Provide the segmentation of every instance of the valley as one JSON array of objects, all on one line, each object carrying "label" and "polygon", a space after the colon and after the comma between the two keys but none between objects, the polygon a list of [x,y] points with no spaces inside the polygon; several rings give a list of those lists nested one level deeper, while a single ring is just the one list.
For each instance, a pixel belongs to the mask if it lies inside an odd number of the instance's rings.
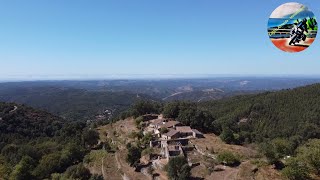
[{"label": "valley", "polygon": [[[178,177],[185,179],[244,179],[293,179],[298,178],[319,180],[319,166],[320,130],[319,126],[320,110],[320,84],[314,84],[298,88],[258,93],[247,93],[219,99],[204,101],[183,101],[179,100],[163,101],[147,95],[124,92],[111,92],[75,89],[65,89],[49,87],[10,90],[0,92],[2,99],[11,94],[10,102],[14,99],[29,103],[48,103],[44,107],[58,107],[56,113],[51,114],[53,110],[40,110],[22,104],[10,103],[0,103],[0,177],[5,180],[15,177],[27,177],[31,179],[60,179],[67,178],[88,180],[93,178],[98,179],[157,179],[162,180]],[[208,89],[201,92],[225,93],[223,89]],[[75,113],[83,112],[84,119],[73,119]],[[69,116],[64,116],[60,113],[70,112]],[[192,91],[188,88],[178,88],[180,90]],[[173,97],[186,93],[176,93]],[[83,111],[78,111],[80,105]],[[27,167],[20,170],[20,166]]]}]

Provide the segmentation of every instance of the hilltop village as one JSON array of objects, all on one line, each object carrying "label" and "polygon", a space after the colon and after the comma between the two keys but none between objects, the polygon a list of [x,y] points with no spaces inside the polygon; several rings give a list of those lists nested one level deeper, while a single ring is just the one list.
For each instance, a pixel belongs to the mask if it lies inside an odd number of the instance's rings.
[{"label": "hilltop village", "polygon": [[[91,172],[98,173],[102,172],[102,176],[108,179],[107,174],[118,179],[155,179],[164,180],[168,179],[170,163],[178,159],[184,159],[184,165],[188,165],[190,177],[196,178],[213,179],[225,179],[225,177],[235,179],[238,175],[244,179],[248,179],[254,176],[266,177],[276,171],[269,166],[265,166],[257,171],[257,166],[249,161],[257,157],[257,152],[252,148],[239,145],[226,144],[219,137],[212,133],[206,134],[198,130],[184,124],[176,119],[163,117],[161,114],[147,114],[135,118],[130,117],[98,128],[98,130],[103,151],[98,149],[91,152],[90,157],[92,157],[88,166]],[[279,178],[279,174],[275,174],[275,179]]]},{"label": "hilltop village", "polygon": [[145,135],[149,133],[154,137],[154,140],[150,141],[150,148],[160,148],[160,154],[157,160],[160,161],[163,159],[168,162],[170,158],[178,156],[185,156],[185,151],[194,149],[189,144],[189,140],[197,138],[204,138],[203,134],[197,130],[193,129],[189,126],[185,126],[180,122],[173,119],[167,118],[163,118],[162,115],[144,115],[143,118],[145,126],[143,133]]}]

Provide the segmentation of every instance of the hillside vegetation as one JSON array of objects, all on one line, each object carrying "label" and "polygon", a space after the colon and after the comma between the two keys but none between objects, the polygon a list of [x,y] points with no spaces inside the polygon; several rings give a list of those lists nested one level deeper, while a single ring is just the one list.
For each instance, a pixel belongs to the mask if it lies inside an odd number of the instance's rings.
[{"label": "hillside vegetation", "polygon": [[81,90],[81,89],[64,88],[45,86],[33,88],[34,87],[13,87],[4,87],[0,88],[0,101],[9,102],[14,102],[19,103],[26,104],[35,108],[39,108],[47,111],[68,120],[92,120],[95,116],[103,113],[106,109],[110,109],[113,111],[113,115],[116,116],[120,112],[130,107],[130,105],[139,99],[143,99],[145,96],[137,96],[137,94],[133,94],[128,92],[120,92],[98,91]]},{"label": "hillside vegetation", "polygon": [[276,92],[269,92],[253,95],[243,95],[221,100],[197,103],[177,101],[163,104],[152,102],[140,102],[131,107],[131,109],[122,115],[135,117],[148,113],[157,113],[162,112],[164,117],[173,118],[187,125],[206,133],[214,133],[219,136],[225,143],[230,144],[246,145],[251,144],[257,145],[263,159],[254,159],[255,162],[272,165],[285,177],[292,180],[299,179],[318,179],[320,172],[320,154],[319,150],[320,126],[320,84],[316,84],[308,86],[294,89],[283,90]]},{"label": "hillside vegetation", "polygon": [[90,148],[97,143],[98,135],[95,131],[86,128],[86,124],[80,123],[68,123],[64,120],[58,117],[43,111],[36,110],[27,106],[10,103],[0,103],[0,179],[43,179],[53,177],[63,177],[67,179],[73,179],[77,176],[82,176],[82,179],[89,179],[91,175],[89,171],[81,163],[83,158]]},{"label": "hillside vegetation", "polygon": [[230,128],[235,133],[239,133],[242,139],[240,140],[256,141],[260,142],[267,139],[294,137],[298,139],[305,140],[312,138],[320,138],[320,84],[318,84],[290,90],[285,90],[277,92],[272,92],[255,95],[240,96],[224,100],[202,103],[198,105],[199,108],[210,112],[216,120],[211,124],[217,132],[221,133],[224,128]]},{"label": "hillside vegetation", "polygon": [[269,139],[282,138],[291,138],[300,142],[312,138],[320,138],[320,85],[318,84],[290,90],[284,90],[276,92],[269,92],[253,95],[243,95],[221,100],[197,103],[189,102],[184,102],[178,101],[165,104],[163,108],[163,113],[165,117],[176,118],[185,124],[190,125],[205,132],[213,132],[217,134],[226,135],[231,134],[234,136],[230,138],[230,143],[243,144],[241,143],[262,142]]}]

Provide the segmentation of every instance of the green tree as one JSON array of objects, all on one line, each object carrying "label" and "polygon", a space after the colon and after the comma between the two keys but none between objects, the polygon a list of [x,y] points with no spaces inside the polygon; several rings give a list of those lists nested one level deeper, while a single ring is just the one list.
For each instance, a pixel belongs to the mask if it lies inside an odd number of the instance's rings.
[{"label": "green tree", "polygon": [[34,168],[33,174],[37,177],[41,179],[47,178],[53,173],[58,171],[60,167],[60,152],[56,152],[54,153],[48,154],[42,157],[39,163],[35,169]]},{"label": "green tree", "polygon": [[150,142],[151,140],[152,142],[153,137],[151,133],[148,133],[144,136],[143,137],[141,140],[141,144],[145,146],[147,146]]},{"label": "green tree", "polygon": [[280,158],[290,155],[292,155],[294,150],[293,144],[287,139],[280,138],[276,138],[271,141],[275,150],[277,153],[279,157]]},{"label": "green tree", "polygon": [[97,131],[91,129],[89,130],[84,131],[83,136],[84,143],[90,147],[90,148],[94,146],[95,145],[97,145],[99,139],[99,135]]},{"label": "green tree", "polygon": [[103,176],[101,175],[94,174],[96,175],[92,175],[89,180],[104,180]]},{"label": "green tree", "polygon": [[169,118],[177,118],[179,115],[179,104],[180,106],[179,102],[173,102],[165,104],[164,109],[163,107],[163,112],[162,112],[164,117]]},{"label": "green tree", "polygon": [[236,143],[235,142],[235,137],[232,130],[230,128],[226,127],[226,129],[225,127],[220,135],[221,140],[222,140],[228,144]]},{"label": "green tree", "polygon": [[18,146],[14,144],[8,144],[2,149],[1,153],[6,160],[10,165],[14,165],[18,163],[19,163],[21,157],[20,157],[17,155],[19,150],[19,146]]},{"label": "green tree", "polygon": [[131,165],[129,166],[136,166],[137,164],[138,163],[139,163],[141,156],[141,149],[138,147],[134,146],[130,146],[128,150],[128,153],[126,158],[127,162]]},{"label": "green tree", "polygon": [[234,166],[239,164],[240,162],[239,158],[235,155],[232,153],[228,151],[224,151],[224,152],[219,153],[217,157],[217,159],[219,162],[224,164],[228,166]]},{"label": "green tree", "polygon": [[84,156],[84,152],[81,147],[75,144],[72,143],[67,145],[66,146],[61,152],[60,160],[59,165],[60,163],[60,169],[65,169],[76,162],[82,160]]},{"label": "green tree", "polygon": [[276,168],[282,168],[283,163],[282,165],[281,159],[285,157],[293,154],[294,148],[293,143],[286,139],[277,138],[277,139],[272,140],[271,142],[263,143],[260,145],[260,149],[263,154],[265,155],[268,160],[268,161],[270,164],[274,164],[278,167]]},{"label": "green tree", "polygon": [[162,127],[161,129],[160,127],[160,132],[161,134],[165,134],[165,133],[169,132],[168,128],[164,127]]},{"label": "green tree", "polygon": [[140,116],[139,117],[135,119],[135,124],[138,129],[141,129],[142,127],[143,118],[144,117]]},{"label": "green tree", "polygon": [[310,179],[310,170],[307,165],[307,164],[300,160],[296,158],[289,158],[286,163],[286,167],[282,170],[282,174],[287,178],[290,180],[305,180]]},{"label": "green tree", "polygon": [[4,157],[0,155],[0,177],[2,177],[6,179],[7,179],[8,176],[10,172],[9,166],[6,162]]},{"label": "green tree", "polygon": [[12,180],[19,180],[32,179],[34,178],[31,172],[34,167],[35,163],[35,162],[32,158],[28,156],[24,156],[21,160],[14,168],[13,172],[11,174],[9,179]]},{"label": "green tree", "polygon": [[279,158],[276,153],[274,149],[274,148],[271,143],[264,143],[260,144],[260,151],[265,155],[267,159],[269,164],[275,164],[278,160],[279,162]]},{"label": "green tree", "polygon": [[167,169],[169,179],[174,180],[186,180],[190,178],[191,174],[190,172],[191,170],[190,166],[188,164],[187,160],[183,157],[173,157],[175,158],[171,158],[169,161]]},{"label": "green tree", "polygon": [[314,172],[318,175],[320,175],[320,140],[318,139],[314,139],[310,140],[304,145],[302,147],[298,148],[297,153],[298,158],[305,162],[307,162]]},{"label": "green tree", "polygon": [[69,179],[85,180],[89,180],[91,176],[90,172],[81,162],[80,164],[69,167],[64,174],[64,178]]},{"label": "green tree", "polygon": [[51,180],[62,180],[63,178],[62,174],[58,173],[54,173],[52,174],[51,175]]},{"label": "green tree", "polygon": [[130,110],[131,113],[128,114],[131,114],[134,118],[138,117],[142,115],[154,113],[159,113],[161,108],[161,104],[155,102],[143,100],[140,100],[133,105]]}]

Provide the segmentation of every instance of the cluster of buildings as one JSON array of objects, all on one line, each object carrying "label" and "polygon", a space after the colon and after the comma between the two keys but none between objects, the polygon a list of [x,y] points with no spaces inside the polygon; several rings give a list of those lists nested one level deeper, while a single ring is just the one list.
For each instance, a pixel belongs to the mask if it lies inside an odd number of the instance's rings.
[{"label": "cluster of buildings", "polygon": [[195,129],[193,129],[189,126],[185,126],[181,123],[172,119],[158,118],[159,119],[150,120],[148,125],[145,130],[144,133],[151,133],[155,135],[157,137],[164,140],[178,139],[181,138],[199,138],[204,137],[202,133]]},{"label": "cluster of buildings", "polygon": [[157,147],[161,148],[161,152],[162,158],[168,160],[172,157],[180,156],[184,156],[184,151],[191,148],[187,146],[189,139],[198,138],[202,138],[204,137],[202,133],[195,129],[193,129],[189,126],[185,126],[180,122],[173,119],[163,118],[160,114],[159,116],[151,115],[145,115],[144,119],[145,119],[147,125],[144,130],[144,134],[152,133],[156,140],[150,142],[150,147]]}]

